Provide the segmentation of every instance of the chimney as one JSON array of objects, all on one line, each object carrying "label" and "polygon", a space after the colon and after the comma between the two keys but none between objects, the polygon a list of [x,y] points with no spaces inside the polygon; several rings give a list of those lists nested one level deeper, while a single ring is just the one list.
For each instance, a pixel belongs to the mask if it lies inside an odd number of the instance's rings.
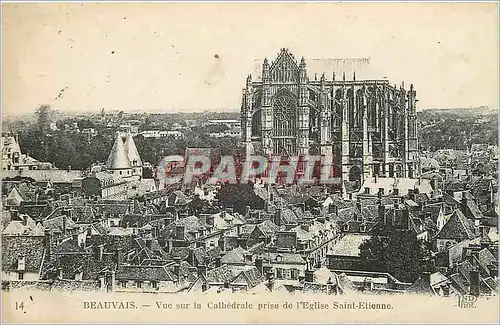
[{"label": "chimney", "polygon": [[373,279],[368,277],[364,279],[363,284],[362,291],[372,291],[374,286],[373,283]]},{"label": "chimney", "polygon": [[276,208],[274,215],[274,222],[277,226],[281,226],[282,225],[281,220],[281,215],[282,211],[281,208]]},{"label": "chimney", "polygon": [[46,256],[47,260],[50,260],[52,248],[52,233],[50,229],[46,229],[45,232],[45,244]]},{"label": "chimney", "polygon": [[212,227],[214,226],[214,217],[212,213],[211,215],[207,215],[207,226]]},{"label": "chimney", "polygon": [[22,215],[22,223],[25,228],[27,225],[28,220],[28,216],[26,213],[23,217]]},{"label": "chimney", "polygon": [[470,273],[470,294],[477,297],[480,293],[480,283],[479,272],[476,270],[471,270]]},{"label": "chimney", "polygon": [[122,253],[120,248],[117,248],[115,253],[116,255],[116,260],[117,266],[118,266],[122,265],[123,261],[122,263],[122,257],[123,259]]},{"label": "chimney", "polygon": [[467,217],[468,216],[467,211],[467,201],[466,192],[462,192],[461,205],[461,210],[465,217]]},{"label": "chimney", "polygon": [[274,202],[274,194],[273,193],[269,193],[269,200],[270,202]]},{"label": "chimney", "polygon": [[264,275],[263,262],[263,261],[262,257],[258,256],[257,256],[255,260],[255,266],[259,271],[262,275]]},{"label": "chimney", "polygon": [[73,234],[72,237],[73,243],[74,241],[76,245],[79,246],[78,234]]},{"label": "chimney", "polygon": [[249,217],[250,213],[250,206],[247,205],[245,208],[245,216],[248,217]]},{"label": "chimney", "polygon": [[221,250],[221,251],[225,251],[226,249],[225,244],[225,240],[224,236],[221,236],[218,241],[218,245]]},{"label": "chimney", "polygon": [[308,223],[305,223],[301,224],[301,227],[304,231],[309,232],[310,228],[310,225]]},{"label": "chimney", "polygon": [[271,292],[274,290],[274,273],[272,269],[269,269],[267,272],[266,277],[268,282],[268,286]]},{"label": "chimney", "polygon": [[11,209],[10,212],[11,216],[11,220],[17,220],[19,216],[19,211],[16,209]]},{"label": "chimney", "polygon": [[62,280],[63,278],[63,268],[58,268],[58,270],[57,279]]},{"label": "chimney", "polygon": [[98,248],[98,253],[97,251],[98,255],[97,258],[99,262],[101,262],[103,258],[104,252],[104,245],[99,245]]},{"label": "chimney", "polygon": [[66,218],[67,218],[64,214],[62,217],[62,235],[65,236],[66,234]]},{"label": "chimney", "polygon": [[180,274],[180,263],[181,259],[179,257],[175,257],[173,258],[175,263],[174,266],[174,273],[177,278],[179,278]]},{"label": "chimney", "polygon": [[246,238],[240,237],[239,237],[235,240],[237,241],[237,245],[245,249],[247,248],[247,242]]},{"label": "chimney", "polygon": [[219,256],[215,257],[215,267],[218,268],[222,266],[222,258],[219,254]]},{"label": "chimney", "polygon": [[207,266],[205,265],[198,265],[198,274],[199,276],[203,276],[206,277],[207,275]]},{"label": "chimney", "polygon": [[175,239],[180,240],[184,240],[185,228],[184,226],[175,226]]},{"label": "chimney", "polygon": [[108,271],[106,275],[107,292],[112,292],[114,291],[115,283],[115,272],[113,271]]},{"label": "chimney", "polygon": [[199,217],[199,219],[202,225],[207,225],[207,217],[210,215],[206,214],[200,214]]},{"label": "chimney", "polygon": [[145,240],[146,246],[148,249],[151,249],[152,243],[152,239],[150,238],[148,238]]}]

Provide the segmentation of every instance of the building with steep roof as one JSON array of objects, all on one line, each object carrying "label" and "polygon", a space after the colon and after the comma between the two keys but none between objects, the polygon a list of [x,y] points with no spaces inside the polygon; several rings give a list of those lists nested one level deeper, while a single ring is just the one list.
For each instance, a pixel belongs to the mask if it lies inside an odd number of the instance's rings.
[{"label": "building with steep roof", "polygon": [[[272,63],[265,59],[257,72],[247,78],[246,85],[243,91],[241,111],[242,139],[249,154],[284,154],[289,155],[308,154],[333,156],[335,175],[343,180],[362,182],[365,178],[375,174],[388,177],[415,178],[419,172],[416,102],[416,92],[412,84],[407,90],[403,84],[398,87],[376,73],[372,73],[369,59],[309,60],[307,64],[303,57],[299,63],[288,50],[283,48]],[[322,77],[311,79],[309,76],[313,69],[318,69]],[[357,80],[356,74],[364,79]]]},{"label": "building with steep roof", "polygon": [[121,136],[118,132],[116,138],[106,163],[106,167],[108,171],[123,178],[130,178],[133,174],[133,170],[128,156],[126,147]]},{"label": "building with steep roof", "polygon": [[134,141],[131,133],[127,133],[125,143],[125,148],[130,164],[132,168],[132,175],[140,178],[141,180],[142,176],[143,168],[143,164],[140,156]]}]

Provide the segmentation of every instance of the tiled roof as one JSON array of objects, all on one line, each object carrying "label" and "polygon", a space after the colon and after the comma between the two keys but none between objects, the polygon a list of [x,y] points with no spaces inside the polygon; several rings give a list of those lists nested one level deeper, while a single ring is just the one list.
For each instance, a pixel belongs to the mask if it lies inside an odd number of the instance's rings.
[{"label": "tiled roof", "polygon": [[265,220],[257,225],[256,227],[259,228],[262,233],[266,236],[270,236],[280,229],[273,221],[269,220]]},{"label": "tiled roof", "polygon": [[429,295],[437,295],[437,293],[430,283],[428,283],[421,277],[419,277],[407,290],[407,292],[412,293],[422,294]]},{"label": "tiled roof", "polygon": [[21,202],[25,201],[25,200],[17,188],[18,187],[13,187],[9,194],[8,195],[5,201],[5,204],[9,206],[20,206],[21,204]]},{"label": "tiled roof", "polygon": [[313,239],[313,235],[309,232],[303,229],[302,229],[301,225],[296,227],[289,230],[296,233],[297,235],[297,239],[301,241],[308,241]]},{"label": "tiled roof", "polygon": [[135,281],[174,281],[176,277],[166,266],[142,266],[122,265],[118,267],[115,276],[117,280],[128,281],[126,280]]},{"label": "tiled roof", "polygon": [[263,282],[265,278],[255,266],[253,266],[249,268],[242,271],[241,271],[240,275],[233,280],[233,282],[238,280],[241,276],[245,278],[249,288],[252,288]]},{"label": "tiled roof", "polygon": [[66,221],[66,230],[69,230],[78,228],[78,227],[75,222],[66,216],[62,215],[64,216],[61,216],[45,220],[42,224],[43,224],[44,228],[49,229],[54,233],[62,233],[63,231],[63,226],[64,222],[63,219],[67,220]]},{"label": "tiled roof", "polygon": [[212,269],[207,271],[207,275],[206,278],[208,283],[211,284],[221,284],[226,283],[224,282],[230,283],[233,278],[231,271],[227,265],[222,265],[221,267]]},{"label": "tiled roof", "polygon": [[65,254],[78,253],[85,254],[86,252],[83,248],[79,247],[73,240],[67,240],[65,241],[64,241],[53,249],[53,254]]},{"label": "tiled roof", "polygon": [[331,255],[347,256],[358,257],[360,253],[359,247],[363,242],[372,237],[368,235],[346,234],[336,243],[331,252]]},{"label": "tiled roof", "polygon": [[41,267],[44,255],[45,248],[44,243],[44,237],[40,236],[2,236],[2,271],[17,271],[18,267],[18,260],[20,256],[24,256],[25,260],[25,271],[38,273]]},{"label": "tiled roof", "polygon": [[305,265],[306,261],[299,255],[301,254],[293,253],[264,253],[260,256],[262,257],[264,262],[270,263],[291,264],[297,265],[297,264],[301,265]]},{"label": "tiled roof", "polygon": [[245,254],[249,254],[247,253],[249,252],[241,247],[236,247],[224,255],[221,260],[223,264],[228,264],[232,265],[235,264],[244,264],[245,262]]},{"label": "tiled roof", "polygon": [[44,228],[42,225],[38,224],[31,218],[27,215],[21,215],[20,218],[27,218],[26,227],[23,223],[23,221],[19,221],[15,220],[10,222],[2,232],[2,235],[19,236],[44,236]]},{"label": "tiled roof", "polygon": [[467,239],[471,239],[475,238],[474,229],[469,220],[465,217],[461,211],[457,209],[453,213],[449,220],[446,223],[438,234],[436,239],[454,239],[459,241]]}]

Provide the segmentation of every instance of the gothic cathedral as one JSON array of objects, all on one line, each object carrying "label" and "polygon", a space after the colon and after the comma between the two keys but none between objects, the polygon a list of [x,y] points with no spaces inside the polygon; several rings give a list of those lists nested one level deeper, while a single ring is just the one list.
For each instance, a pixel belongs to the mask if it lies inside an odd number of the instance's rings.
[{"label": "gothic cathedral", "polygon": [[336,80],[334,73],[331,80],[327,80],[324,73],[319,79],[309,80],[306,63],[303,57],[299,64],[287,49],[281,49],[277,59],[270,63],[264,58],[261,76],[256,82],[249,74],[244,88],[241,110],[242,138],[248,154],[265,155],[321,155],[333,157],[335,175],[347,181],[362,181],[366,178],[375,176],[415,178],[418,174],[418,144],[416,124],[416,92],[412,85],[405,91],[403,83],[399,88],[390,85],[386,79],[372,80],[356,80],[355,71],[351,80],[346,80],[344,71],[342,80]]}]

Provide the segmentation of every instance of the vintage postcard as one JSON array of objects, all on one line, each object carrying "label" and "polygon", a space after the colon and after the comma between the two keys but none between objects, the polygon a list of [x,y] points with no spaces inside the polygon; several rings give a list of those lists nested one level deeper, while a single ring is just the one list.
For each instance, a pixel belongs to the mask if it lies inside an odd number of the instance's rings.
[{"label": "vintage postcard", "polygon": [[1,245],[2,321],[6,323],[469,323],[495,323],[499,322],[498,113],[499,32],[497,2],[388,3],[336,2],[312,3],[278,2],[52,2],[3,2],[2,7],[2,105]]}]

